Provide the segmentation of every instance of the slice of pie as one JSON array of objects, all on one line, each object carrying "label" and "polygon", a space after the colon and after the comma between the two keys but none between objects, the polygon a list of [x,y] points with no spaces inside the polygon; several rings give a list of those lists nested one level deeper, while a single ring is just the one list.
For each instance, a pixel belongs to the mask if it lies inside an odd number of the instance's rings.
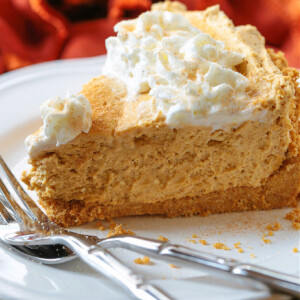
[{"label": "slice of pie", "polygon": [[297,82],[300,73],[289,67],[282,53],[275,53],[265,48],[265,41],[255,27],[249,25],[235,27],[229,18],[216,5],[203,11],[186,11],[183,5],[177,2],[167,2],[154,5],[151,11],[141,14],[137,19],[121,22],[115,26],[118,35],[107,40],[107,59],[102,75],[86,84],[79,95],[69,95],[65,98],[53,98],[42,105],[41,112],[44,124],[38,131],[25,140],[30,159],[31,170],[24,173],[23,179],[30,189],[37,192],[40,202],[52,219],[60,225],[69,226],[106,218],[134,215],[164,215],[169,217],[251,210],[278,208],[295,205],[300,186],[299,112],[300,92]]}]

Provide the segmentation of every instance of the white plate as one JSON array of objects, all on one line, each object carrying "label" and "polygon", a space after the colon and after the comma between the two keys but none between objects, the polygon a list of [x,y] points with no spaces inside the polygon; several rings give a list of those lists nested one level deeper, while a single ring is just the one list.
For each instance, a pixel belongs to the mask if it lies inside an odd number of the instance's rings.
[{"label": "white plate", "polygon": [[[160,235],[168,237],[171,242],[178,243],[198,249],[247,262],[255,263],[276,270],[299,276],[300,272],[300,256],[292,251],[294,247],[299,247],[300,232],[292,229],[291,223],[283,218],[290,209],[283,209],[264,212],[256,212],[234,213],[205,217],[177,218],[171,219],[156,217],[143,217],[121,218],[117,222],[127,224],[127,228],[142,236],[156,238]],[[23,144],[24,138],[38,128],[41,123],[39,116],[39,107],[42,102],[53,96],[64,96],[68,90],[78,93],[83,83],[100,74],[105,57],[51,62],[29,67],[0,76],[0,152],[17,175],[24,166],[25,150]],[[12,299],[54,299],[58,300],[106,299],[131,299],[121,289],[77,260],[60,266],[43,266],[17,256],[1,245],[0,250],[0,297]],[[116,250],[115,254],[135,270],[143,274],[146,278],[164,289],[176,299],[262,299],[269,298],[268,290],[251,290],[246,284],[233,282],[226,279],[219,279],[209,276],[198,270],[191,270],[184,267],[173,269],[168,264],[154,260],[154,264],[150,266],[135,265],[132,261],[140,255],[123,250]],[[262,234],[266,231],[265,226],[277,220],[282,225],[282,229],[274,233],[273,237],[268,237],[273,243],[265,244],[262,240]],[[107,232],[100,232],[93,224],[80,227],[79,231],[104,236]],[[227,251],[214,249],[213,244],[217,242],[225,243],[231,250]],[[210,244],[205,246],[199,243],[194,244],[189,241],[195,233],[195,240],[204,239]],[[234,247],[235,242],[240,242],[245,253],[239,253]],[[251,254],[255,254],[255,258],[251,258]],[[280,299],[287,299],[281,295]]]}]

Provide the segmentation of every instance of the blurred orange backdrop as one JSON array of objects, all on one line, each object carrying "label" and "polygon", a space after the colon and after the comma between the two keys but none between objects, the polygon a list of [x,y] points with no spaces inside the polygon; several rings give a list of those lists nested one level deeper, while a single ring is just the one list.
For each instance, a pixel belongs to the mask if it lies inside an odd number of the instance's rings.
[{"label": "blurred orange backdrop", "polygon": [[[104,41],[107,37],[113,34],[113,25],[123,18],[131,18],[150,8],[151,4],[159,1],[141,0],[1,0],[0,5],[0,74],[4,72],[35,63],[57,59],[92,56],[106,53]],[[268,46],[284,52],[289,61],[290,65],[300,68],[300,0],[182,0],[190,10],[201,10],[211,5],[219,4],[236,25],[249,24],[255,25],[265,37]]]}]

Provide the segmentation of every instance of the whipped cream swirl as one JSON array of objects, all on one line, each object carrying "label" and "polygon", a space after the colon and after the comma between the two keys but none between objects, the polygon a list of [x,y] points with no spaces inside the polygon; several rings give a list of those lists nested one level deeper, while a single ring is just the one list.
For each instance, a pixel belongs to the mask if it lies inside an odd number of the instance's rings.
[{"label": "whipped cream swirl", "polygon": [[43,122],[43,126],[35,133],[29,136],[25,140],[25,145],[28,153],[32,156],[34,156],[44,150],[47,150],[52,147],[57,147],[67,143],[75,138],[82,132],[88,133],[92,125],[92,108],[87,98],[83,95],[76,95],[68,94],[65,98],[57,97],[51,99],[45,102],[41,105],[40,112]]},{"label": "whipped cream swirl", "polygon": [[[235,70],[235,66],[243,62],[244,55],[226,49],[223,42],[214,40],[210,35],[201,31],[190,23],[184,15],[167,11],[152,11],[141,14],[137,19],[119,22],[115,27],[115,31],[118,32],[117,37],[111,37],[106,40],[107,58],[103,71],[104,75],[118,78],[124,81],[127,86],[128,94],[128,101],[134,101],[140,93],[152,95],[158,111],[162,112],[166,117],[166,123],[172,126],[187,124],[202,125],[205,119],[211,119],[211,116],[221,115],[232,120],[232,114],[236,111],[240,114],[237,118],[248,118],[249,110],[241,112],[241,106],[246,106],[243,93],[248,84],[247,78]],[[212,120],[220,124],[219,120]],[[205,124],[214,126],[214,124]]]}]

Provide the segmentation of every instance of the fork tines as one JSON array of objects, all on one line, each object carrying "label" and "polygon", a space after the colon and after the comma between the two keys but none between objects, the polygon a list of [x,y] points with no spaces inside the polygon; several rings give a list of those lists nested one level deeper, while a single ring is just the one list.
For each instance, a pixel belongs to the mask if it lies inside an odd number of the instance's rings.
[{"label": "fork tines", "polygon": [[[20,224],[23,223],[22,219],[24,219],[24,213],[33,221],[38,220],[28,205],[29,203],[31,207],[37,207],[35,203],[32,200],[26,193],[20,184],[6,164],[0,154],[0,172],[2,172],[6,181],[4,181],[0,176],[0,224],[6,224],[12,222],[11,218]],[[19,201],[14,200],[16,196]]]}]

